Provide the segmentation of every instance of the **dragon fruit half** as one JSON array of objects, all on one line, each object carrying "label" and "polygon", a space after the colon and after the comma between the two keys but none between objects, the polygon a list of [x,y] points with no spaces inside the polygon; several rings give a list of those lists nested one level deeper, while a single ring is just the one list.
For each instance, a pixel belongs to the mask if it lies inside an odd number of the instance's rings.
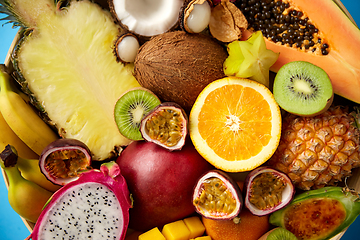
[{"label": "dragon fruit half", "polygon": [[95,169],[82,173],[76,181],[70,182],[53,194],[52,198],[45,207],[38,219],[32,233],[27,239],[39,240],[60,239],[114,239],[119,240],[124,239],[129,221],[129,210],[132,206],[130,195],[126,182],[120,172],[119,166],[114,162],[101,164],[100,170]]}]

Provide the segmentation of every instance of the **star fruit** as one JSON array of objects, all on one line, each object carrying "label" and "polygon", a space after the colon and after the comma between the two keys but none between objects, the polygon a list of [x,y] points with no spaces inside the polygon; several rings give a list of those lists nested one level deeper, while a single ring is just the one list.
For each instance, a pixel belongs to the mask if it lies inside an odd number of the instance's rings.
[{"label": "star fruit", "polygon": [[279,54],[274,52],[271,50],[266,48],[266,44],[261,31],[257,31],[250,36],[246,41],[234,41],[227,45],[227,50],[229,55],[224,64],[224,73],[228,76],[234,76],[238,77],[251,79],[256,81],[269,87],[269,70],[272,65],[277,61]]}]

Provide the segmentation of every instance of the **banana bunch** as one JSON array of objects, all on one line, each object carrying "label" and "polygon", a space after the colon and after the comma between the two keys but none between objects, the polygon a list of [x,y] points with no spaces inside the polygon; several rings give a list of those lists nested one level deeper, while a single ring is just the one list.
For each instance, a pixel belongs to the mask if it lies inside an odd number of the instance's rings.
[{"label": "banana bunch", "polygon": [[[59,138],[57,134],[49,127],[33,109],[30,105],[26,103],[15,86],[14,86],[10,76],[6,71],[4,65],[0,65],[0,111],[3,118],[11,129],[23,143],[24,143],[34,152],[38,155],[40,155],[43,149],[49,144]],[[2,132],[1,141],[8,141],[11,139]]]},{"label": "banana bunch", "polygon": [[9,184],[8,193],[8,199],[10,204],[14,211],[18,213],[22,217],[31,222],[35,223],[47,201],[51,198],[53,192],[49,191],[35,183],[31,181],[25,179],[21,174],[18,167],[18,157],[15,149],[11,146],[7,145],[5,149],[1,152],[0,157],[0,164],[1,168],[5,171]]},{"label": "banana bunch", "polygon": [[35,221],[44,204],[54,192],[61,187],[55,185],[46,178],[39,169],[39,156],[44,148],[50,143],[59,138],[53,131],[35,112],[30,105],[29,106],[14,86],[10,76],[6,73],[4,65],[0,65],[0,153],[12,145],[12,149],[16,149],[16,163],[6,167],[2,158],[5,155],[1,154],[0,164],[6,174],[9,185],[8,197],[10,205],[19,215],[32,222]]}]

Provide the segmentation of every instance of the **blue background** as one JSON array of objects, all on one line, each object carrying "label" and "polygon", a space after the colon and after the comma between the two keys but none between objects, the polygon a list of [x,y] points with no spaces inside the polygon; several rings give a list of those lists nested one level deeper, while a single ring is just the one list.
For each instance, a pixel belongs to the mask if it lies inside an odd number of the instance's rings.
[{"label": "blue background", "polygon": [[[0,177],[0,240],[16,240],[25,239],[29,234],[29,232],[23,223],[21,219],[12,209],[9,204],[7,197],[7,190],[4,181]],[[5,57],[13,39],[18,29],[13,29],[10,24],[5,24],[0,27],[0,63],[4,63]],[[360,0],[343,0],[342,2],[348,10],[353,17],[359,27],[360,25]],[[359,239],[360,229],[360,218],[357,219],[349,228],[345,234],[342,238],[344,240],[350,240]],[[6,15],[0,14],[0,19]],[[338,36],[341,37],[347,37],[345,36]],[[2,25],[5,22],[1,22]]]}]

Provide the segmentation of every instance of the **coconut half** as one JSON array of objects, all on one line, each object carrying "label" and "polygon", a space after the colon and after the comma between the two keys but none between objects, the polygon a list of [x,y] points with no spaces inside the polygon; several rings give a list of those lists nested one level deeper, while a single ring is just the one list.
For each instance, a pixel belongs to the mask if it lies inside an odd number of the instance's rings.
[{"label": "coconut half", "polygon": [[166,32],[177,26],[179,21],[179,14],[185,0],[110,0],[110,9],[112,13],[123,27],[129,31],[141,36],[149,37]]}]

